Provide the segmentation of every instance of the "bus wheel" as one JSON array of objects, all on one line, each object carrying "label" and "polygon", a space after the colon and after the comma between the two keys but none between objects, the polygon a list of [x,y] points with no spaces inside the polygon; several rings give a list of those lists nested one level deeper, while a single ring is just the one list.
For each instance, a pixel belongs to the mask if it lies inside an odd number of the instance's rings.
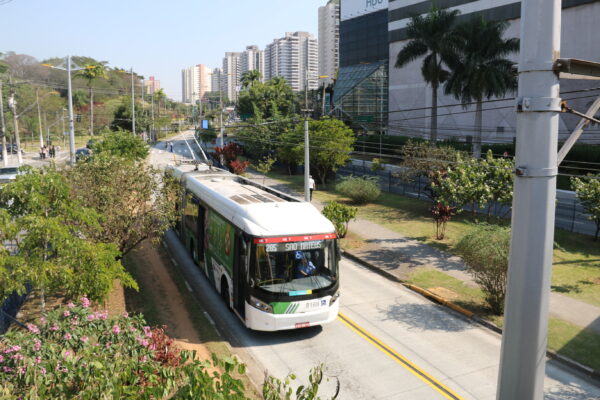
[{"label": "bus wheel", "polygon": [[230,301],[229,290],[226,278],[224,277],[222,278],[221,287],[221,296],[223,299],[228,309],[231,309],[230,305]]}]

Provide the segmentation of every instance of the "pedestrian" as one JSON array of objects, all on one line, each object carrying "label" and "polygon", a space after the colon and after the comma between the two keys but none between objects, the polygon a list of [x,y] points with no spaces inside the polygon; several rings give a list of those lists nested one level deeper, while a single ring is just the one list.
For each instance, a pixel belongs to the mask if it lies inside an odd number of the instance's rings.
[{"label": "pedestrian", "polygon": [[170,152],[173,152],[173,147],[174,147],[172,142],[169,143],[170,148]]},{"label": "pedestrian", "polygon": [[316,188],[315,182],[311,174],[309,177],[309,184],[310,194],[309,198],[312,202],[313,192]]},{"label": "pedestrian", "polygon": [[56,152],[60,153],[61,148],[59,144],[57,147],[56,145]]},{"label": "pedestrian", "polygon": [[50,148],[50,158],[55,158],[55,148],[53,144]]},{"label": "pedestrian", "polygon": [[39,153],[40,155],[40,159],[43,159],[44,157],[44,151],[43,147],[40,147]]}]

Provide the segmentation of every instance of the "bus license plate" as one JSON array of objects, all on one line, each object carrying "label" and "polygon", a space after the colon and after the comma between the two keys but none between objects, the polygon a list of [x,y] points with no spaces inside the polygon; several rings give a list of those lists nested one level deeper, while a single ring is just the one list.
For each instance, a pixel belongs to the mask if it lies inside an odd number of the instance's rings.
[{"label": "bus license plate", "polygon": [[310,327],[310,322],[303,322],[301,323],[297,323],[295,324],[295,328],[305,328]]}]

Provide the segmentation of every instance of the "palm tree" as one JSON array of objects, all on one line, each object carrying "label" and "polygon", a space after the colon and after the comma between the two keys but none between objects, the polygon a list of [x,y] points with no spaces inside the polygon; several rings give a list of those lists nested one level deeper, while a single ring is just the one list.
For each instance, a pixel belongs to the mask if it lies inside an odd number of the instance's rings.
[{"label": "palm tree", "polygon": [[502,98],[509,92],[515,91],[517,87],[517,77],[514,71],[515,63],[505,57],[519,50],[519,38],[504,39],[503,35],[508,26],[508,22],[488,21],[480,17],[476,17],[456,27],[455,33],[457,41],[455,55],[447,60],[451,73],[445,85],[445,94],[451,94],[462,103],[465,108],[471,102],[476,102],[475,127],[476,131],[473,143],[473,156],[477,158],[481,157],[483,98],[489,99],[493,97]]},{"label": "palm tree", "polygon": [[100,78],[107,79],[107,73],[106,68],[103,63],[95,63],[86,65],[82,70],[77,73],[77,75],[82,77],[87,80],[87,85],[89,90],[90,104],[90,136],[94,136],[93,113],[94,104],[93,101],[93,93],[92,82],[96,79]]},{"label": "palm tree", "polygon": [[406,29],[407,37],[410,41],[401,50],[397,56],[395,67],[400,68],[425,55],[421,67],[422,75],[425,81],[431,85],[432,91],[431,132],[430,139],[433,146],[437,143],[437,104],[438,88],[447,78],[449,73],[444,67],[445,59],[451,55],[453,50],[453,27],[456,17],[459,13],[459,10],[450,11],[439,9],[433,6],[426,16],[413,16]]},{"label": "palm tree", "polygon": [[262,77],[261,73],[257,70],[250,70],[243,73],[241,78],[242,88],[246,89],[247,88],[251,87],[257,82],[259,82]]}]

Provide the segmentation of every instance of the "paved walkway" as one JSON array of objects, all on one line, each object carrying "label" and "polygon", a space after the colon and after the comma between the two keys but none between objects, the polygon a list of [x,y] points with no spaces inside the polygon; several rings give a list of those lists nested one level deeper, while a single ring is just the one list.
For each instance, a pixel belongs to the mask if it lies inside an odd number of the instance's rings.
[{"label": "paved walkway", "polygon": [[[411,272],[418,268],[428,267],[440,271],[460,280],[473,287],[477,286],[470,275],[466,271],[465,265],[460,257],[454,256],[423,243],[406,237],[383,226],[364,219],[357,219],[349,223],[349,231],[356,233],[368,243],[364,246],[350,251],[351,254],[403,280],[407,279]],[[550,292],[550,312],[551,316],[567,321],[582,327],[586,327],[600,334],[600,308],[558,293]],[[292,191],[279,181],[267,179],[265,184],[299,197],[303,196]],[[249,175],[262,184],[262,176],[251,172]],[[317,208],[322,209],[323,205],[313,199],[313,203]]]}]

